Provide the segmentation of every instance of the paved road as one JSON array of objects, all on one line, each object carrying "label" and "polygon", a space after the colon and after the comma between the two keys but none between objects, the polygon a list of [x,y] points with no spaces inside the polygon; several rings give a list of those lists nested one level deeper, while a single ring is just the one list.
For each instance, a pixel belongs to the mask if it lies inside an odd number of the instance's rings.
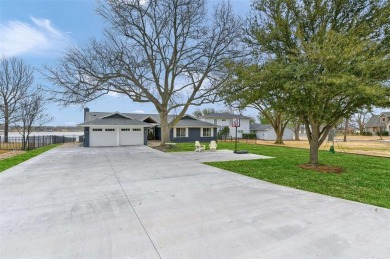
[{"label": "paved road", "polygon": [[388,258],[390,251],[390,210],[306,192],[271,184],[204,165],[175,154],[167,154],[144,147],[98,148],[57,148],[0,174],[1,195],[0,258],[203,258]]}]

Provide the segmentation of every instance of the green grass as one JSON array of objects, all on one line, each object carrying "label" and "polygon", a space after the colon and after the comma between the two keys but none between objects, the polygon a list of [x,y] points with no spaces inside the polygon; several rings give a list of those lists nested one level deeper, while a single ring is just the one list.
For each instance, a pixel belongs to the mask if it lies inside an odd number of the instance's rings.
[{"label": "green grass", "polygon": [[0,160],[0,172],[4,171],[27,160],[38,155],[43,153],[51,149],[60,145],[62,144],[53,144],[55,145],[51,145],[43,147],[28,151],[22,154],[18,155],[2,160]]},{"label": "green grass", "polygon": [[[298,165],[307,163],[309,158],[309,150],[295,148],[244,144],[240,143],[238,148],[247,150],[251,153],[275,157],[274,159],[253,160],[205,163],[212,166],[231,171],[269,182],[308,191],[360,202],[388,208],[390,208],[390,158],[373,157],[341,153],[333,154],[327,151],[320,151],[319,156],[320,163],[325,164],[339,166],[344,168],[345,172],[341,174],[328,173],[324,173],[298,168]],[[176,145],[178,146],[170,151],[194,151],[194,143],[184,143]],[[234,149],[234,143],[230,143],[218,142],[218,149]]]}]

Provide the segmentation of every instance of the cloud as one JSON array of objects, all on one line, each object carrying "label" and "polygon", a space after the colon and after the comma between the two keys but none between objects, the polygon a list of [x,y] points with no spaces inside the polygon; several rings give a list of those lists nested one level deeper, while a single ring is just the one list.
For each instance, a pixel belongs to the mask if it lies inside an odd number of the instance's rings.
[{"label": "cloud", "polygon": [[113,97],[118,98],[121,96],[119,93],[111,91],[108,92],[108,96],[109,96]]},{"label": "cloud", "polygon": [[143,114],[146,112],[142,110],[136,110],[132,112],[135,113],[139,113]]},{"label": "cloud", "polygon": [[27,23],[15,20],[0,24],[0,33],[1,37],[0,46],[0,55],[8,56],[16,56],[28,54],[33,55],[45,55],[58,52],[63,50],[63,48],[69,44],[69,38],[67,34],[53,27],[50,20],[33,17],[31,17],[32,23]]}]

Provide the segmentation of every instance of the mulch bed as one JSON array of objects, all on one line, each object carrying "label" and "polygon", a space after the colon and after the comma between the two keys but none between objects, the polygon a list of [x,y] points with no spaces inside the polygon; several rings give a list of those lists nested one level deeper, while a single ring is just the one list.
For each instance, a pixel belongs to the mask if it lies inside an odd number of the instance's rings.
[{"label": "mulch bed", "polygon": [[177,148],[174,146],[169,145],[165,145],[163,146],[148,146],[150,147],[157,150],[164,152],[167,152],[168,150],[172,150]]},{"label": "mulch bed", "polygon": [[304,169],[316,171],[318,172],[329,173],[341,174],[341,173],[345,172],[345,169],[341,167],[337,166],[328,165],[320,164],[316,165],[308,164],[303,164],[298,166],[298,167]]}]

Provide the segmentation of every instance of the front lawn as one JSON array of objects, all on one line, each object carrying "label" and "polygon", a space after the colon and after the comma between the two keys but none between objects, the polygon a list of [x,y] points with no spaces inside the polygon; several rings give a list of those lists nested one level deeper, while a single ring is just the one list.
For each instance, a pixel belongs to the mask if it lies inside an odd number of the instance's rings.
[{"label": "front lawn", "polygon": [[[268,156],[275,157],[274,159],[252,160],[221,162],[211,162],[206,164],[252,177],[273,183],[313,192],[355,201],[383,207],[390,208],[390,158],[373,157],[341,153],[333,154],[327,151],[320,151],[319,157],[320,163],[343,167],[346,171],[342,174],[328,173],[322,173],[300,168],[297,166],[308,162],[309,154],[309,150],[294,148],[274,146],[244,144],[240,143],[238,148],[247,150],[251,153]],[[194,151],[194,143],[178,143],[176,148],[171,151]],[[218,142],[218,149],[234,149],[234,143]]]},{"label": "front lawn", "polygon": [[4,171],[10,168],[27,160],[60,145],[62,144],[55,144],[47,146],[28,151],[22,154],[11,157],[6,159],[0,160],[0,172]]}]

